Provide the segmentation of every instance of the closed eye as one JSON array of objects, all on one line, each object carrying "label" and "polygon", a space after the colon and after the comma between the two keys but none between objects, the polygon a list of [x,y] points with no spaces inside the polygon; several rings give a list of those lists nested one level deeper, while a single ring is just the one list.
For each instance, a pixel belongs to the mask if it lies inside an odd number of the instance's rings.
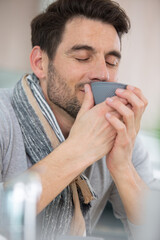
[{"label": "closed eye", "polygon": [[119,64],[119,62],[116,58],[114,61],[110,62],[111,61],[106,61],[106,64],[112,67],[117,67]]},{"label": "closed eye", "polygon": [[113,63],[106,62],[107,65],[115,67],[119,64],[111,64]]},{"label": "closed eye", "polygon": [[74,58],[78,61],[83,62],[89,60],[89,58]]},{"label": "closed eye", "polygon": [[106,58],[106,64],[112,67],[117,67],[119,65],[120,59],[115,56],[111,55],[108,55]]}]

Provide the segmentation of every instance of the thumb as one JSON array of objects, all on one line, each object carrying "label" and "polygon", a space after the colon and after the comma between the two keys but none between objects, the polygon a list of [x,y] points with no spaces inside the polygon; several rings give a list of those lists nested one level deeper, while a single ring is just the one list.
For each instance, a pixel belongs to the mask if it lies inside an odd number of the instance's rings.
[{"label": "thumb", "polygon": [[85,93],[82,105],[79,112],[77,116],[77,118],[79,118],[86,112],[94,106],[94,101],[92,92],[91,88],[89,84],[85,84],[84,89],[85,89]]}]

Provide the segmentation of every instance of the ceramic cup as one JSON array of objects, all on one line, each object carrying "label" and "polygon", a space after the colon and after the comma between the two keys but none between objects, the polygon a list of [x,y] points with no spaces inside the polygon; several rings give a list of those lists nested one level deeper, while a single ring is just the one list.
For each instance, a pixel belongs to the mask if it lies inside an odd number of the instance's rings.
[{"label": "ceramic cup", "polygon": [[98,104],[106,100],[106,98],[115,96],[116,95],[115,93],[116,89],[120,88],[122,89],[126,89],[127,85],[125,84],[114,82],[93,82],[95,83],[91,83],[91,87],[94,98],[95,104]]}]

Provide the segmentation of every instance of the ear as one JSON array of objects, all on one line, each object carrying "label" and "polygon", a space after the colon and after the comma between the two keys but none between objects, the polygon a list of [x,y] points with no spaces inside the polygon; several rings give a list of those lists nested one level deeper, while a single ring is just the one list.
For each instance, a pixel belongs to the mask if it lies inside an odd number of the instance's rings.
[{"label": "ear", "polygon": [[36,76],[40,79],[42,79],[46,77],[46,68],[47,64],[46,60],[47,60],[46,54],[44,54],[44,53],[39,46],[35,46],[32,50],[30,56],[30,61],[31,67]]}]

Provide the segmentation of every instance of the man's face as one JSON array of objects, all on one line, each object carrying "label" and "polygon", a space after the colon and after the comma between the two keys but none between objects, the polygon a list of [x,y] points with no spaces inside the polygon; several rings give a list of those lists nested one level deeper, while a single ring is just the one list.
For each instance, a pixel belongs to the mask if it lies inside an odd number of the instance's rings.
[{"label": "man's face", "polygon": [[62,41],[58,47],[53,61],[50,61],[48,65],[48,75],[47,92],[50,102],[55,104],[69,113],[72,117],[76,117],[82,103],[84,95],[84,84],[96,81],[108,81],[113,82],[117,81],[118,66],[120,59],[120,41],[117,33],[114,27],[108,24],[96,20],[92,20],[85,18],[77,17],[67,23],[64,32]]}]

